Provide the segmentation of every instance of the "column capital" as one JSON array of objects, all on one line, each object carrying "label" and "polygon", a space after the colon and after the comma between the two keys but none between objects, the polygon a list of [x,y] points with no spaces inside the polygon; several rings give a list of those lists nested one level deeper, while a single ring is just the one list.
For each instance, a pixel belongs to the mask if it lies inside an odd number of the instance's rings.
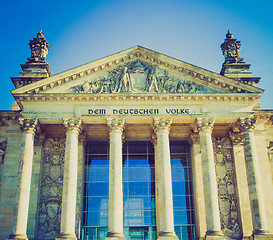
[{"label": "column capital", "polygon": [[207,131],[213,132],[212,131],[215,120],[215,118],[213,117],[203,117],[201,118],[196,118],[196,123],[198,132]]},{"label": "column capital", "polygon": [[123,118],[109,118],[107,119],[107,123],[109,131],[109,132],[116,131],[118,131],[122,133],[124,129],[125,125],[125,119]]},{"label": "column capital", "polygon": [[26,132],[28,133],[35,134],[35,132],[39,127],[38,119],[37,118],[33,119],[29,119],[19,118],[18,122],[20,126],[22,132]]},{"label": "column capital", "polygon": [[172,119],[170,118],[154,118],[154,129],[155,133],[159,132],[160,131],[165,131],[169,132],[170,131],[170,127],[172,122]]},{"label": "column capital", "polygon": [[87,133],[84,131],[82,131],[78,138],[79,143],[85,144],[87,139]]},{"label": "column capital", "polygon": [[69,131],[75,131],[79,134],[81,132],[82,128],[82,119],[78,118],[73,118],[67,119],[69,118],[64,118],[63,120],[63,124],[66,129],[67,133]]},{"label": "column capital", "polygon": [[229,133],[229,137],[232,143],[232,145],[243,145],[243,141],[242,134],[239,132],[234,132],[230,131]]},{"label": "column capital", "polygon": [[155,132],[152,132],[151,137],[151,141],[154,147],[156,147],[157,143],[157,136]]},{"label": "column capital", "polygon": [[244,118],[239,118],[237,122],[237,125],[240,131],[243,132],[249,132],[254,130],[257,119],[256,117],[248,117]]},{"label": "column capital", "polygon": [[37,146],[42,146],[45,140],[46,134],[44,133],[39,133],[35,135],[34,140],[34,145]]},{"label": "column capital", "polygon": [[199,133],[194,132],[190,132],[188,140],[190,144],[200,144],[200,138]]}]

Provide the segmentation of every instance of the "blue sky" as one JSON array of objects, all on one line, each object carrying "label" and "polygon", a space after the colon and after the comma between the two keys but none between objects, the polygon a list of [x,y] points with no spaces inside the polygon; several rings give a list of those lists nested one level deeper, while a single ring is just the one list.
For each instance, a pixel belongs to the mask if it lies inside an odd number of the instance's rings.
[{"label": "blue sky", "polygon": [[30,57],[29,40],[35,37],[41,27],[47,40],[51,44],[47,59],[53,74],[61,72],[137,45],[145,47],[215,72],[219,74],[224,58],[220,48],[228,29],[232,32],[235,38],[241,41],[241,47],[240,56],[244,58],[245,62],[251,65],[250,71],[257,77],[262,77],[258,87],[265,90],[260,102],[263,109],[273,109],[273,81],[272,77],[273,61],[273,2],[269,0],[252,1],[240,0],[164,0],[140,0],[136,1],[126,0],[84,1],[80,0],[76,1],[51,0],[43,1],[16,1],[2,1],[0,7],[0,16],[1,36],[0,40],[1,54],[1,92],[0,110],[10,110],[13,99],[10,90],[15,89],[9,77],[17,77],[21,70],[20,65]]}]

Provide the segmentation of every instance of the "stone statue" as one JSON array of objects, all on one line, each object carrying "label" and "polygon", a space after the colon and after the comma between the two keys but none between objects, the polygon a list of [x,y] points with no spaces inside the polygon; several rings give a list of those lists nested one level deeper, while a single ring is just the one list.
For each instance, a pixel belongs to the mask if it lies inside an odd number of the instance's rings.
[{"label": "stone statue", "polygon": [[117,93],[122,92],[133,92],[131,78],[129,72],[128,74],[128,69],[126,66],[124,69],[123,75],[120,80],[119,87],[117,91]]},{"label": "stone statue", "polygon": [[148,83],[149,88],[148,86],[148,92],[153,92],[154,89],[155,92],[159,92],[159,90],[156,76],[151,74],[150,77],[149,75],[147,79]]},{"label": "stone statue", "polygon": [[85,81],[82,87],[83,88],[83,92],[86,93],[88,93],[90,89],[90,85],[89,81]]}]

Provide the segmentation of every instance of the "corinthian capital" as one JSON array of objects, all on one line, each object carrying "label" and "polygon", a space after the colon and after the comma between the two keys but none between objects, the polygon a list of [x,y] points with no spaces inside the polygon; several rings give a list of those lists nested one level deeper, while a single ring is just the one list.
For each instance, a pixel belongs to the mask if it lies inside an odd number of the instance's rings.
[{"label": "corinthian capital", "polygon": [[170,131],[170,127],[172,122],[171,118],[154,118],[154,129],[155,133],[156,133],[160,131],[168,131],[168,132]]},{"label": "corinthian capital", "polygon": [[27,119],[19,118],[18,122],[21,127],[21,131],[34,134],[38,127],[38,121],[37,117],[36,119]]},{"label": "corinthian capital", "polygon": [[190,144],[200,144],[200,137],[198,133],[192,132],[189,134],[189,139],[188,140]]},{"label": "corinthian capital", "polygon": [[202,118],[197,118],[196,120],[197,128],[199,132],[206,131],[212,131],[213,125],[215,121],[216,120],[212,117],[204,117]]},{"label": "corinthian capital", "polygon": [[80,133],[81,132],[82,120],[79,118],[73,118],[69,119],[63,119],[63,124],[65,127],[67,132],[68,131],[77,131],[77,133]]},{"label": "corinthian capital", "polygon": [[242,145],[243,143],[243,141],[241,133],[237,132],[229,132],[229,136],[231,141],[233,145]]},{"label": "corinthian capital", "polygon": [[239,118],[237,123],[238,127],[241,132],[253,131],[254,130],[257,119],[256,117],[247,117],[245,118]]},{"label": "corinthian capital", "polygon": [[113,131],[118,131],[122,132],[125,126],[125,119],[123,118],[108,118],[107,120],[107,124],[110,132]]}]

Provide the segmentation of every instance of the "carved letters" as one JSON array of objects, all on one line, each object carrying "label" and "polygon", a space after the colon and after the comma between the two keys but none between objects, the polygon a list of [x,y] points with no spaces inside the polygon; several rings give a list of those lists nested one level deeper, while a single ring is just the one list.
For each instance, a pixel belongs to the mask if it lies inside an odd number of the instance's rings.
[{"label": "carved letters", "polygon": [[174,77],[170,77],[167,71],[161,69],[155,65],[151,65],[140,60],[136,60],[117,67],[118,68],[108,71],[108,75],[96,80],[85,80],[83,84],[71,88],[71,91],[75,93],[146,93],[196,93],[200,92],[205,93],[211,93],[216,91],[205,87],[196,83],[180,79]]}]

